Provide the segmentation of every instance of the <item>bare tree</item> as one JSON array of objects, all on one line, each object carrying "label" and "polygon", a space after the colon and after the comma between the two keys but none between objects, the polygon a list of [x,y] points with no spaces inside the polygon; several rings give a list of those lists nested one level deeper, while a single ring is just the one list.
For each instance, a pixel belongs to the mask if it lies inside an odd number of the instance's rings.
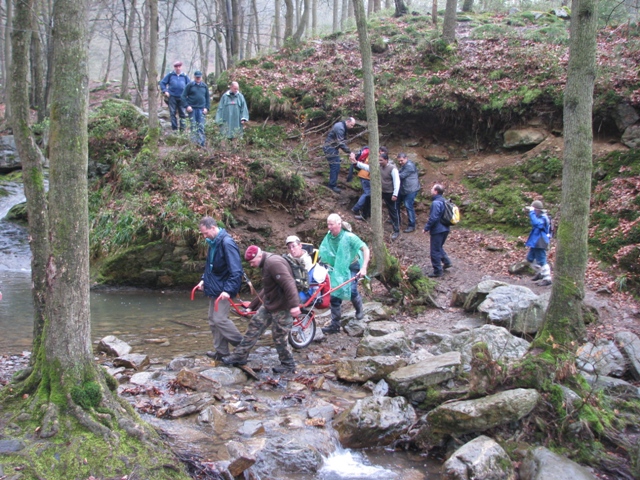
[{"label": "bare tree", "polygon": [[408,12],[408,10],[405,3],[404,4],[404,0],[395,0],[395,11],[394,16],[396,17],[400,17],[404,15]]},{"label": "bare tree", "polygon": [[290,38],[293,34],[294,14],[294,9],[293,0],[284,0],[285,6],[285,22],[284,39],[286,40]]},{"label": "bare tree", "polygon": [[[10,72],[12,67],[11,62],[11,36],[13,20],[13,0],[6,0],[6,10],[5,8],[6,19],[4,45],[5,72]],[[5,119],[10,121],[11,117],[11,104],[8,93],[6,90],[8,82],[4,81],[3,85],[5,90],[5,99],[10,101],[5,101]],[[29,18],[27,20],[26,26],[30,24]],[[8,76],[4,79],[8,81]]]},{"label": "bare tree", "polygon": [[304,10],[299,22],[298,27],[296,31],[293,36],[293,43],[299,43],[305,30],[307,23],[310,11],[310,0],[304,0]]},{"label": "bare tree", "polygon": [[148,50],[149,54],[148,65],[148,97],[149,131],[147,144],[155,156],[158,152],[158,142],[160,134],[160,129],[158,117],[158,105],[157,101],[158,95],[158,74],[157,69],[158,39],[159,27],[158,22],[159,18],[158,11],[158,0],[148,0],[149,27],[149,43]]},{"label": "bare tree", "polygon": [[[280,24],[281,16],[281,0],[275,0],[274,26],[275,45],[278,50],[281,46],[281,22]],[[336,1],[338,0],[333,0]]]},{"label": "bare tree", "polygon": [[434,28],[437,27],[438,19],[438,0],[433,0],[432,3],[432,13],[431,11],[432,17],[432,22],[434,26]]},{"label": "bare tree", "polygon": [[457,0],[447,0],[446,5],[445,14],[443,24],[443,38],[448,44],[456,42],[455,28],[456,30],[456,18]]},{"label": "bare tree", "polygon": [[340,1],[338,0],[333,0],[332,19],[332,32],[335,33],[339,31],[340,26],[339,19],[340,5]]},{"label": "bare tree", "polygon": [[474,0],[464,0],[463,2],[462,11],[465,12],[471,12],[473,8],[473,6]]},{"label": "bare tree", "polygon": [[120,95],[121,98],[130,99],[129,91],[130,69],[130,64],[133,59],[133,48],[132,44],[135,30],[135,18],[136,0],[130,0],[130,5],[128,10],[126,0],[122,0],[125,31],[125,40],[123,48],[123,64]]},{"label": "bare tree", "polygon": [[593,93],[596,74],[596,57],[597,5],[596,0],[573,0],[570,31],[569,61],[564,99],[564,153],[561,214],[557,238],[558,243],[556,252],[555,275],[544,325],[534,344],[555,350],[559,347],[563,352],[570,351],[575,352],[576,346],[584,337],[583,303],[585,286],[585,276],[588,258],[588,231],[591,188],[593,127],[592,123]]}]

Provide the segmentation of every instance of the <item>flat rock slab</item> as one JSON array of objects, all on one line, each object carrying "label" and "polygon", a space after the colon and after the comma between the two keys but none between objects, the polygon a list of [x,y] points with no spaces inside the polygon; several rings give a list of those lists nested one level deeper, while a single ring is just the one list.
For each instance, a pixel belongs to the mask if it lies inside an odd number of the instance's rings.
[{"label": "flat rock slab", "polygon": [[13,439],[7,439],[3,440],[0,440],[0,454],[12,453],[17,452],[25,448],[25,446],[23,442],[19,440]]},{"label": "flat rock slab", "polygon": [[520,470],[520,480],[596,480],[596,478],[590,471],[576,463],[566,458],[556,454],[543,447],[538,447],[532,451],[524,461]]},{"label": "flat rock slab", "polygon": [[448,380],[454,377],[461,366],[461,356],[459,352],[449,352],[442,355],[434,356],[417,363],[400,368],[389,375],[388,380],[393,389],[400,395],[406,395],[413,391],[423,390],[429,386],[438,384]]}]

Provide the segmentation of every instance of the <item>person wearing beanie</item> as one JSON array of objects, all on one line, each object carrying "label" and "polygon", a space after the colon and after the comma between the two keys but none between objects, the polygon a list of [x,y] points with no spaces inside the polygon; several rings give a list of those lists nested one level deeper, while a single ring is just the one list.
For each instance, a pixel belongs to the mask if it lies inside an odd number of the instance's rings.
[{"label": "person wearing beanie", "polygon": [[293,322],[293,317],[300,316],[299,298],[294,276],[287,260],[280,255],[265,252],[255,245],[250,245],[245,252],[245,260],[254,268],[261,268],[263,273],[261,290],[254,301],[250,304],[249,309],[254,310],[259,306],[256,314],[251,318],[246,332],[240,343],[232,354],[222,360],[226,365],[235,366],[246,365],[249,353],[265,330],[270,327],[272,332],[272,338],[280,360],[281,365],[272,369],[276,373],[294,373],[296,365],[292,354],[288,346],[288,338]]},{"label": "person wearing beanie", "polygon": [[538,285],[543,286],[551,285],[552,281],[550,267],[547,261],[547,251],[550,240],[549,234],[550,230],[550,220],[543,208],[543,203],[539,200],[534,200],[529,208],[529,216],[532,228],[526,243],[525,244],[529,249],[526,259],[532,268],[537,272],[533,279],[534,281],[539,280]]},{"label": "person wearing beanie", "polygon": [[[186,86],[190,81],[189,76],[182,72],[183,65],[181,61],[176,61],[173,65],[174,69],[165,76],[160,82],[160,88],[169,107],[171,126],[173,131],[180,130],[180,132],[185,131],[187,114],[181,100],[182,94]],[[177,114],[179,118],[179,124],[176,116]]]},{"label": "person wearing beanie", "polygon": [[[226,230],[218,227],[216,220],[207,216],[200,221],[199,228],[208,245],[207,259],[202,279],[195,288],[202,290],[209,299],[208,321],[213,337],[215,351],[208,351],[206,355],[216,360],[221,360],[230,353],[229,344],[236,346],[242,341],[242,336],[235,325],[229,318],[230,304],[229,299],[235,297],[239,292],[244,274],[238,247]],[[215,308],[215,301],[219,299],[217,312]]]}]

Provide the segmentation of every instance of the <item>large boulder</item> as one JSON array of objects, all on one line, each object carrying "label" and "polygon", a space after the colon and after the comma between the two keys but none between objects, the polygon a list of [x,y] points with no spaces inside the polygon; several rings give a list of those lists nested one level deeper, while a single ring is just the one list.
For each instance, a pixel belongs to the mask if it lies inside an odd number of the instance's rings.
[{"label": "large boulder", "polygon": [[614,338],[617,344],[627,361],[628,368],[631,374],[636,380],[640,380],[640,338],[631,332],[627,331],[623,331],[615,334]]},{"label": "large boulder", "polygon": [[507,130],[504,134],[504,148],[513,148],[534,146],[543,142],[547,136],[547,133],[541,130],[530,128],[523,128],[519,129],[513,129]]},{"label": "large boulder", "polygon": [[423,390],[430,386],[439,384],[455,377],[461,366],[461,357],[459,352],[449,352],[442,355],[434,356],[417,363],[400,368],[389,375],[388,380],[391,386],[397,394],[406,396],[416,391]]},{"label": "large boulder", "polygon": [[407,335],[402,331],[395,332],[381,336],[364,336],[357,347],[356,353],[356,357],[371,356],[400,355],[409,352],[409,347]]},{"label": "large boulder", "polygon": [[486,298],[489,293],[496,288],[502,286],[507,286],[507,283],[490,279],[488,279],[480,282],[468,292],[462,306],[466,312],[474,312],[477,308]]},{"label": "large boulder", "polygon": [[482,435],[467,443],[454,452],[444,464],[442,470],[444,480],[512,480],[516,478],[514,468],[508,455],[500,445],[489,437]]},{"label": "large boulder", "polygon": [[554,453],[543,447],[538,447],[531,451],[527,456],[523,462],[520,469],[520,480],[596,480],[595,476],[585,468],[570,460]]},{"label": "large boulder", "polygon": [[389,445],[412,426],[416,419],[416,414],[413,408],[404,397],[396,397],[372,396],[359,400],[349,409],[340,414],[334,421],[334,429],[338,432],[340,441],[343,446],[349,448],[362,448]]},{"label": "large boulder", "polygon": [[22,165],[19,157],[13,135],[8,135],[4,136],[0,136],[0,174],[9,172],[20,169]]},{"label": "large boulder", "polygon": [[636,123],[640,118],[634,107],[627,103],[620,103],[614,111],[612,116],[620,132],[624,132],[627,128]]},{"label": "large boulder", "polygon": [[469,370],[472,356],[472,348],[475,343],[482,342],[486,344],[494,360],[508,361],[518,359],[524,356],[529,349],[530,343],[523,339],[510,334],[505,328],[491,325],[484,325],[483,327],[471,331],[449,336],[444,336],[440,342],[429,349],[431,353],[438,354],[455,351],[460,352],[464,370]]},{"label": "large boulder", "polygon": [[640,124],[632,125],[627,127],[622,136],[621,140],[623,144],[630,148],[636,149],[640,147]]},{"label": "large boulder", "polygon": [[97,351],[106,353],[108,355],[118,357],[129,354],[133,348],[130,345],[113,335],[108,336],[104,337],[98,342]]},{"label": "large boulder", "polygon": [[484,301],[477,308],[486,318],[489,322],[506,328],[510,331],[517,334],[535,334],[542,325],[550,294],[539,296],[526,287],[515,285],[498,286],[491,290]]},{"label": "large boulder", "polygon": [[363,383],[369,380],[376,381],[384,378],[395,370],[406,365],[406,361],[396,356],[367,356],[363,357],[358,357],[354,359],[344,359],[339,361],[337,365],[336,376],[342,380],[350,382],[358,382]]},{"label": "large boulder", "polygon": [[579,368],[587,373],[605,376],[610,376],[621,377],[624,373],[626,369],[626,363],[622,354],[613,342],[605,339],[601,339],[595,344],[589,342],[578,348],[576,362]]},{"label": "large boulder", "polygon": [[428,427],[432,435],[439,436],[460,435],[468,433],[481,432],[497,426],[517,421],[530,413],[536,405],[540,398],[540,394],[534,389],[513,389],[477,399],[451,402],[439,406],[430,412],[427,417]]}]

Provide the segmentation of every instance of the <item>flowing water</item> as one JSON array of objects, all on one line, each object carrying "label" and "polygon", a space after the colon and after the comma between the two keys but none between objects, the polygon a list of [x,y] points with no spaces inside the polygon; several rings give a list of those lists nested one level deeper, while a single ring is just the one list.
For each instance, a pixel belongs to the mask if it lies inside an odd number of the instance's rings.
[{"label": "flowing water", "polygon": [[[211,348],[211,337],[206,320],[208,301],[200,294],[191,302],[189,292],[182,292],[114,289],[91,292],[91,335],[94,342],[107,335],[115,335],[133,346],[135,352],[148,354],[154,364],[165,364],[174,357],[192,354],[202,355]],[[0,198],[0,291],[2,295],[0,302],[0,354],[13,354],[31,350],[33,318],[30,271],[30,256],[27,230],[3,219],[12,206],[25,200],[20,184],[0,185],[11,194]],[[339,447],[326,459],[321,470],[313,474],[286,474],[277,477],[298,480],[348,480],[369,479],[373,480],[440,479],[439,463],[413,454],[375,449],[357,452]],[[181,419],[162,423],[179,437],[183,429],[190,447],[202,451],[198,446],[224,449],[223,445],[213,447],[211,436],[198,434],[192,425]],[[351,399],[350,387],[346,387],[343,396]],[[244,331],[244,320],[238,320],[240,330]],[[157,423],[157,419],[149,418],[152,423]]]}]

